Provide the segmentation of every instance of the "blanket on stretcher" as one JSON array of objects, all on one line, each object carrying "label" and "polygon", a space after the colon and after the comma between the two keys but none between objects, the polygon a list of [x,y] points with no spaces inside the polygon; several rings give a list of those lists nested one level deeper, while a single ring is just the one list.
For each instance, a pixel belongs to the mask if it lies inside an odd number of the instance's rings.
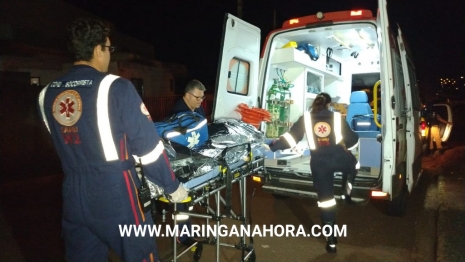
[{"label": "blanket on stretcher", "polygon": [[[183,185],[189,190],[193,187],[205,181],[201,178],[210,179],[220,174],[219,165],[231,165],[249,160],[248,145],[250,144],[253,158],[263,156],[264,149],[261,147],[265,141],[264,134],[250,124],[234,119],[219,119],[208,125],[209,138],[203,143],[194,148],[190,148],[174,141],[164,140],[165,150],[170,160],[170,164],[176,176]],[[148,181],[151,193],[153,199],[163,194],[163,189],[150,181]]]}]

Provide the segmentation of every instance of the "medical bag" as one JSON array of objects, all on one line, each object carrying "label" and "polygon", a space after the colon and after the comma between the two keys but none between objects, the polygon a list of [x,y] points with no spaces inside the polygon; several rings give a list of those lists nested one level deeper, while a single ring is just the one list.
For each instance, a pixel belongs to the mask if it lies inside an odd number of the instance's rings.
[{"label": "medical bag", "polygon": [[208,140],[208,132],[207,119],[201,115],[195,112],[182,112],[174,115],[166,119],[161,122],[153,122],[159,135],[163,138],[167,140],[172,141],[189,148],[194,149],[198,147]]}]

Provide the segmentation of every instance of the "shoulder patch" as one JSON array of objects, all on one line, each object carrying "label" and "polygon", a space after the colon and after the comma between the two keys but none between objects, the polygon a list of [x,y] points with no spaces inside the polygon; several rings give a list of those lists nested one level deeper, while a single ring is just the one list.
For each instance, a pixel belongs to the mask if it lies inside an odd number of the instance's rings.
[{"label": "shoulder patch", "polygon": [[68,91],[61,92],[55,99],[53,103],[52,109],[52,113],[54,117],[61,125],[66,126],[71,126],[75,124],[80,118],[82,113],[82,100],[78,92],[71,90],[66,90]]},{"label": "shoulder patch", "polygon": [[149,116],[150,114],[146,107],[144,103],[142,102],[140,106],[141,110],[141,111],[144,115]]},{"label": "shoulder patch", "polygon": [[319,137],[328,137],[331,132],[331,127],[328,123],[324,122],[319,122],[315,124],[313,128],[315,134]]},{"label": "shoulder patch", "polygon": [[144,103],[142,102],[140,106],[140,107],[142,114],[146,115],[149,121],[152,121],[151,116]]}]

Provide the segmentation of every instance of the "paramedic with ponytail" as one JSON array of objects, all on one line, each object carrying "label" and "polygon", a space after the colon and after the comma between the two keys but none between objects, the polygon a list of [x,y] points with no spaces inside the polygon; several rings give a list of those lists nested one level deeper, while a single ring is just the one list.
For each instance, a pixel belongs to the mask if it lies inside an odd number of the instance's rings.
[{"label": "paramedic with ponytail", "polygon": [[[289,132],[283,134],[280,138],[269,145],[271,151],[293,148],[301,141],[306,134],[309,146],[311,158],[310,163],[314,186],[317,191],[318,197],[318,205],[320,209],[323,226],[328,225],[334,229],[336,212],[336,203],[333,190],[334,176],[334,172],[352,173],[356,172],[355,167],[355,158],[345,147],[349,149],[358,145],[358,136],[349,126],[339,113],[328,111],[325,95],[320,94],[316,96],[311,108],[311,112],[305,112],[291,128]],[[333,235],[326,238],[326,250],[330,253],[336,253],[337,238]]]},{"label": "paramedic with ponytail", "polygon": [[164,146],[154,127],[150,115],[132,83],[126,79],[107,73],[110,61],[110,54],[115,48],[111,45],[109,37],[110,28],[102,22],[92,19],[76,19],[69,29],[70,38],[69,48],[76,60],[67,74],[58,78],[45,87],[39,95],[39,106],[42,118],[50,134],[61,161],[64,177],[62,192],[63,201],[62,224],[62,234],[65,246],[66,261],[107,261],[110,247],[124,261],[158,261],[157,245],[153,236],[122,235],[120,227],[141,227],[154,225],[150,211],[144,212],[143,200],[139,202],[139,196],[147,196],[141,193],[141,183],[135,169],[135,160],[141,160],[145,175],[152,182],[164,188],[165,193],[170,195],[174,202],[179,202],[187,198],[187,192],[175,177],[164,151]]}]

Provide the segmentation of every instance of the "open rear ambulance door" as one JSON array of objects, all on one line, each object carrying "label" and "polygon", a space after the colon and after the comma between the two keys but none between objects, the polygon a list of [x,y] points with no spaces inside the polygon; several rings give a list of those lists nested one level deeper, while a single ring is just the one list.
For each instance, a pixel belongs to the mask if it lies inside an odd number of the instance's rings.
[{"label": "open rear ambulance door", "polygon": [[407,150],[406,165],[407,185],[410,192],[414,184],[417,180],[421,170],[422,152],[422,141],[419,129],[420,127],[420,102],[418,97],[419,95],[417,91],[415,71],[410,51],[405,43],[400,27],[398,27],[398,34],[397,39],[399,46],[403,71],[406,96],[406,104],[403,110],[406,117],[406,130]]},{"label": "open rear ambulance door", "polygon": [[380,52],[381,85],[382,112],[382,168],[382,191],[388,193],[389,193],[392,198],[392,178],[395,174],[396,162],[396,122],[394,110],[395,108],[395,97],[393,91],[393,76],[392,53],[391,46],[395,40],[391,37],[387,12],[387,0],[378,0],[377,23],[377,29]]},{"label": "open rear ambulance door", "polygon": [[251,107],[257,107],[258,103],[257,99],[259,95],[258,90],[259,57],[260,45],[260,29],[230,14],[226,14],[224,23],[223,34],[219,59],[219,65],[217,73],[217,80],[213,107],[212,120],[223,118],[230,118],[241,119],[240,114],[235,111],[237,107],[240,103],[244,103]]}]

